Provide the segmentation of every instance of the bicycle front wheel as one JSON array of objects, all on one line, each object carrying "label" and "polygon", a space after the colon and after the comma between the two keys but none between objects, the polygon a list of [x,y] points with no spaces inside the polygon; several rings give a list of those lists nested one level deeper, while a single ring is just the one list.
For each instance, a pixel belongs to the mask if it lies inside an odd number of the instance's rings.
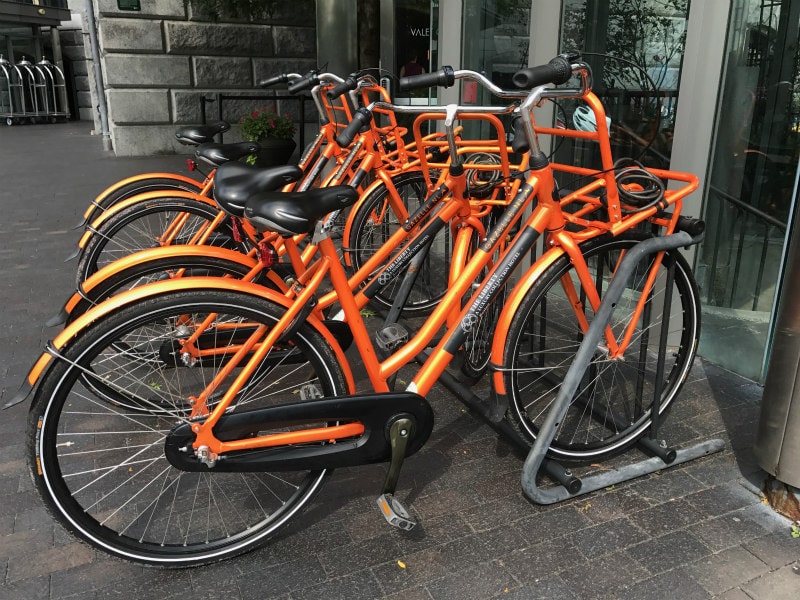
[{"label": "bicycle front wheel", "polygon": [[[402,225],[408,215],[414,212],[426,199],[427,185],[422,172],[410,172],[395,177],[392,182],[397,192],[396,196],[386,185],[376,188],[350,215],[349,234],[345,251],[349,254],[351,263],[356,270],[362,267],[373,255]],[[449,228],[445,227],[434,239],[402,311],[408,316],[422,314],[436,306],[447,291],[448,272],[452,248],[452,242]],[[384,308],[390,308],[402,282],[405,270],[385,286],[373,300]],[[398,201],[405,207],[399,212]]]},{"label": "bicycle front wheel", "polygon": [[[191,566],[228,558],[262,544],[300,512],[320,486],[326,471],[239,473],[181,471],[172,466],[165,456],[164,441],[172,428],[188,420],[191,404],[230,361],[225,349],[241,343],[259,325],[273,326],[285,309],[278,305],[243,293],[202,289],[167,294],[115,311],[88,328],[67,346],[42,378],[31,408],[28,432],[29,459],[37,490],[54,517],[72,532],[98,548],[122,558],[158,566]],[[243,383],[230,410],[239,411],[309,398],[341,395],[348,391],[341,368],[326,339],[305,323],[266,356],[262,365]],[[184,359],[180,342],[205,320],[205,331],[199,340],[207,354],[195,362]],[[236,367],[208,399],[212,407],[241,370]]]},{"label": "bicycle front wheel", "polygon": [[[644,300],[644,310],[634,325],[633,337],[622,356],[612,356],[603,337],[598,346],[550,446],[549,455],[565,462],[578,463],[602,460],[622,451],[644,434],[652,419],[653,400],[660,387],[660,414],[667,410],[677,395],[692,365],[699,336],[700,320],[698,291],[687,263],[678,251],[667,251],[662,258],[651,293]],[[504,353],[505,383],[510,399],[509,416],[528,439],[534,440],[557,396],[561,385],[582,340],[584,329],[578,322],[581,314],[590,324],[594,315],[572,264],[565,254],[548,268],[526,294],[511,321]],[[597,238],[581,246],[600,297],[624,253],[644,238],[632,233],[616,238]],[[636,304],[641,299],[645,280],[654,266],[653,256],[640,262],[616,307],[609,326],[618,343],[631,322]],[[664,297],[669,288],[672,299],[666,312]],[[657,380],[657,367],[663,363],[663,376]],[[665,326],[668,334],[663,346],[661,332]],[[667,272],[672,269],[674,276],[670,279]]]}]

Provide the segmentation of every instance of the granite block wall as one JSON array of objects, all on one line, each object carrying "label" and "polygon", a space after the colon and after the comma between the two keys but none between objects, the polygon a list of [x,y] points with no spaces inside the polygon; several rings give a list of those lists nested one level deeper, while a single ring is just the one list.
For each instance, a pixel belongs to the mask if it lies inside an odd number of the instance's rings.
[{"label": "granite block wall", "polygon": [[[201,121],[201,97],[213,98],[215,94],[254,95],[264,92],[257,85],[258,80],[282,72],[304,72],[316,65],[315,0],[295,0],[290,3],[277,3],[271,14],[262,21],[212,22],[194,13],[191,4],[182,0],[149,0],[141,3],[141,11],[122,11],[115,0],[94,0],[110,130],[115,153],[121,156],[144,155],[188,151],[174,139],[174,131],[180,124],[195,123]],[[224,103],[222,118],[234,122],[254,105],[262,106],[265,101],[242,101]],[[96,106],[96,93],[90,65],[79,89],[84,98],[91,93],[93,101],[90,106]],[[208,121],[217,117],[217,106],[209,102],[206,109]],[[83,13],[84,2],[70,1],[70,8],[75,12]],[[84,41],[89,57],[88,34],[84,17]],[[289,102],[278,108],[283,112],[294,112]],[[87,118],[86,111],[81,110],[81,118]]]}]

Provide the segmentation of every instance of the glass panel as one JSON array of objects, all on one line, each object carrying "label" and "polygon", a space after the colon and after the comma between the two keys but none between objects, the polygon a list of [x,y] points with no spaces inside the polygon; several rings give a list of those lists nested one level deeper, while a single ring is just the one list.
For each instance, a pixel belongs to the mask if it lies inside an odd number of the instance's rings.
[{"label": "glass panel", "polygon": [[[438,1],[424,0],[397,0],[395,4],[394,22],[395,40],[395,61],[398,77],[416,75],[437,69],[436,45],[438,36],[434,24],[438,22]],[[437,88],[430,88],[405,91],[393,90],[393,100],[398,104],[408,104],[423,105],[436,104]],[[414,117],[410,115],[397,115],[397,121],[400,126],[411,130]],[[429,133],[430,124],[423,126],[423,133]]]},{"label": "glass panel", "polygon": [[[395,40],[397,73],[399,77],[415,75],[431,71],[431,0],[397,0],[395,7]],[[428,90],[414,90],[409,92],[397,92],[396,96],[409,97],[428,97]]]},{"label": "glass panel", "polygon": [[724,81],[718,106],[714,148],[706,196],[705,218],[708,224],[706,238],[698,255],[696,274],[703,302],[704,324],[700,352],[713,361],[754,379],[760,378],[788,220],[800,147],[799,121],[800,105],[797,46],[800,20],[800,0],[737,0],[732,7],[728,36]]},{"label": "glass panel", "polygon": [[[0,53],[12,62],[18,62],[24,59],[35,63],[42,58],[42,50],[41,46],[42,36],[39,27],[14,23],[6,23],[0,22]],[[49,52],[49,48],[45,48],[45,52]],[[47,57],[52,59],[52,53]],[[49,41],[49,35],[45,41]]]},{"label": "glass panel", "polygon": [[514,73],[520,69],[527,66],[529,42],[529,29],[531,6],[530,0],[464,0],[463,5],[462,39],[464,40],[462,54],[462,67],[482,72],[500,87],[514,89],[511,79]]},{"label": "glass panel", "polygon": [[[527,66],[528,58],[531,0],[464,0],[462,23],[462,68],[481,72],[502,88],[515,89],[511,79],[515,72]],[[463,104],[484,104],[501,105],[505,102],[495,98],[476,83],[464,83],[461,93]],[[491,128],[484,123],[464,123],[465,133],[470,136],[485,137]]]},{"label": "glass panel", "polygon": [[[593,69],[595,91],[604,102],[610,122],[614,156],[635,158],[652,167],[668,168],[671,154],[674,120],[678,99],[678,87],[685,43],[689,0],[563,0],[561,51],[579,51]],[[599,159],[594,151],[594,144],[565,141],[556,152],[556,161],[599,167]],[[560,103],[556,114],[558,126],[581,128],[591,126],[581,121],[581,111],[575,118],[576,102]]]}]

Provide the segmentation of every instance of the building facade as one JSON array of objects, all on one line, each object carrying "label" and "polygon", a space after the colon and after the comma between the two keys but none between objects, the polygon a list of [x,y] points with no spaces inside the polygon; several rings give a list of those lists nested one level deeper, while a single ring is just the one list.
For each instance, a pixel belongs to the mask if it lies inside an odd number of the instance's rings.
[{"label": "building facade", "polygon": [[[607,104],[618,154],[639,156],[647,164],[699,174],[702,187],[687,202],[683,213],[703,217],[709,225],[705,242],[691,252],[704,306],[700,355],[758,381],[765,373],[795,206],[800,140],[800,54],[800,0],[315,0],[297,0],[291,3],[264,0],[264,12],[255,19],[223,19],[215,23],[197,12],[195,0],[154,0],[142,3],[125,0],[70,1],[74,29],[63,34],[65,56],[73,65],[75,114],[95,119],[98,132],[105,128],[114,151],[119,155],[175,152],[174,125],[222,116],[235,121],[247,103],[228,102],[224,109],[204,102],[219,93],[230,96],[253,94],[258,79],[280,72],[302,72],[317,65],[344,74],[358,68],[379,68],[387,79],[406,70],[434,70],[446,64],[485,72],[499,85],[510,86],[510,76],[521,67],[545,62],[559,52],[577,48],[594,65],[597,87]],[[428,98],[397,98],[399,102],[483,102],[474,90],[453,87]],[[580,160],[575,147],[558,147],[556,157],[566,160]],[[91,22],[96,27],[96,59],[92,61]],[[106,103],[106,126],[99,120],[100,98]],[[627,59],[628,63],[601,58],[606,54]],[[570,118],[554,107],[551,118]],[[84,6],[93,7],[93,20],[84,13]]]}]

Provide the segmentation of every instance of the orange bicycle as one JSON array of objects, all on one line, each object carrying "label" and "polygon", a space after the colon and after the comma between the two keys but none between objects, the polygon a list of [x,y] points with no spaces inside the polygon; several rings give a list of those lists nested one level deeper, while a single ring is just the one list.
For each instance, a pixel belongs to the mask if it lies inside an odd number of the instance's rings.
[{"label": "orange bicycle", "polygon": [[[118,183],[101,193],[87,208],[84,215],[85,230],[79,241],[75,257],[79,258],[76,279],[79,283],[113,258],[152,246],[155,240],[162,245],[179,242],[187,243],[210,243],[208,234],[198,242],[199,236],[209,229],[219,229],[213,237],[215,243],[234,247],[231,232],[213,199],[213,188],[217,167],[254,153],[259,147],[254,141],[235,144],[218,144],[204,143],[198,146],[192,165],[206,165],[209,169],[202,184],[181,175],[158,173],[141,174]],[[336,133],[347,123],[351,113],[348,103],[327,100],[322,92],[340,79],[329,74],[330,80],[321,79],[315,71],[305,75],[285,74],[263,81],[262,85],[273,85],[279,82],[290,82],[289,90],[296,94],[313,85],[312,96],[320,112],[320,130],[301,156],[297,165],[275,168],[258,182],[258,189],[305,189],[315,182],[332,159],[337,159],[345,151],[335,144]],[[225,122],[212,125],[181,128],[176,135],[185,143],[204,140],[229,127]],[[188,187],[184,180],[192,182]]]},{"label": "orange bicycle", "polygon": [[[88,542],[117,556],[154,565],[173,566],[202,564],[238,554],[265,542],[305,507],[332,468],[387,461],[391,462],[377,503],[390,524],[410,529],[414,520],[393,494],[404,458],[422,447],[432,429],[433,412],[425,399],[482,315],[518,271],[495,322],[490,361],[498,416],[510,419],[529,440],[536,437],[541,421],[622,257],[644,237],[666,235],[693,224],[681,216],[682,199],[699,185],[693,175],[613,163],[603,107],[591,91],[589,67],[572,56],[559,56],[548,64],[519,72],[514,81],[530,91],[519,109],[531,160],[523,185],[473,252],[439,304],[412,335],[393,323],[371,336],[359,311],[393,274],[402,271],[454,217],[471,213],[453,133],[456,120],[467,114],[507,114],[509,107],[404,107],[411,115],[423,112],[443,117],[453,159],[439,184],[446,189],[409,218],[410,240],[400,231],[389,239],[406,240],[399,252],[372,259],[387,262],[364,287],[348,278],[322,217],[357,200],[354,189],[339,186],[313,191],[314,205],[293,203],[276,193],[249,200],[245,213],[257,226],[284,234],[312,233],[322,255],[282,295],[248,283],[216,278],[191,278],[151,284],[120,295],[81,316],[49,345],[26,380],[37,387],[30,414],[29,455],[37,489],[54,517]],[[650,409],[658,399],[659,415],[671,405],[691,367],[699,332],[699,298],[687,263],[675,249],[653,254],[631,277],[572,402],[550,446],[551,455],[570,461],[598,461],[634,443],[654,417]],[[581,98],[596,115],[597,132],[576,132],[537,127],[531,113],[541,100],[566,96]],[[568,135],[594,140],[601,150],[602,171],[549,163],[539,144],[538,135]],[[352,336],[369,378],[369,391],[359,394],[343,348]],[[561,198],[556,192],[554,175],[560,171],[583,175],[590,182]],[[339,325],[320,321],[313,306],[333,295],[342,308]],[[450,83],[463,72],[447,70],[407,79],[410,86]],[[403,392],[391,392],[392,375],[417,360],[422,363]],[[548,83],[565,84],[575,74],[581,86],[553,89]],[[541,237],[544,253],[529,264],[532,249]]]},{"label": "orange bicycle", "polygon": [[[98,235],[86,245],[85,253],[80,262],[78,290],[59,315],[49,322],[54,325],[70,320],[91,306],[122,289],[139,285],[154,278],[175,277],[198,273],[243,276],[252,270],[252,276],[276,289],[283,289],[282,280],[261,263],[265,240],[283,256],[286,242],[276,235],[261,237],[242,217],[244,199],[260,190],[274,188],[281,180],[301,171],[293,166],[259,170],[236,163],[222,166],[215,179],[214,205],[193,195],[155,193],[138,196],[108,211],[95,224]],[[287,194],[295,185],[300,191],[310,188],[334,153],[335,148],[350,147],[340,165],[323,179],[320,185],[329,186],[345,180],[352,186],[359,186],[372,179],[354,216],[364,214],[363,204],[370,206],[376,198],[389,203],[382,213],[396,221],[405,218],[426,196],[430,183],[413,146],[396,139],[399,131],[391,113],[384,114],[386,124],[372,126],[361,132],[338,119],[337,128],[340,132],[319,158],[308,176],[283,188]],[[409,313],[427,310],[443,293],[445,283],[425,283],[425,277],[419,279],[414,296],[404,307]],[[360,79],[358,92],[366,98],[371,94],[388,101],[385,90],[370,78]],[[362,220],[353,228],[349,218],[343,228],[347,239],[361,239]],[[291,267],[302,270],[313,256],[314,245],[306,245],[302,258],[294,261]],[[419,138],[427,152],[440,136],[435,134]],[[326,107],[335,107],[334,101],[340,94],[328,86],[327,98]],[[134,252],[141,246],[151,245],[154,238],[160,251],[151,248],[141,253]],[[306,80],[309,85],[332,75],[321,74]],[[355,258],[363,265],[365,249]],[[385,294],[377,300],[390,305]],[[193,249],[185,248],[186,243],[202,247]],[[236,225],[233,232],[227,231],[227,225]],[[281,278],[292,272],[281,269]],[[349,250],[344,258],[350,261]]]},{"label": "orange bicycle", "polygon": [[[188,159],[187,164],[190,171],[199,170],[199,166],[204,164],[211,169],[203,175],[203,182],[181,174],[168,172],[153,172],[134,175],[113,184],[98,194],[86,209],[82,220],[76,228],[86,227],[113,205],[126,199],[145,192],[170,190],[184,191],[207,195],[211,192],[215,168],[224,162],[231,160],[238,160],[259,151],[259,145],[253,142],[244,142],[236,144],[215,144],[215,137],[230,130],[230,124],[224,120],[208,124],[183,126],[176,131],[175,136],[182,145],[197,146],[196,160]],[[295,73],[283,73],[258,82],[259,87],[267,88],[301,79],[302,75]],[[318,140],[314,140],[310,147]]]}]

